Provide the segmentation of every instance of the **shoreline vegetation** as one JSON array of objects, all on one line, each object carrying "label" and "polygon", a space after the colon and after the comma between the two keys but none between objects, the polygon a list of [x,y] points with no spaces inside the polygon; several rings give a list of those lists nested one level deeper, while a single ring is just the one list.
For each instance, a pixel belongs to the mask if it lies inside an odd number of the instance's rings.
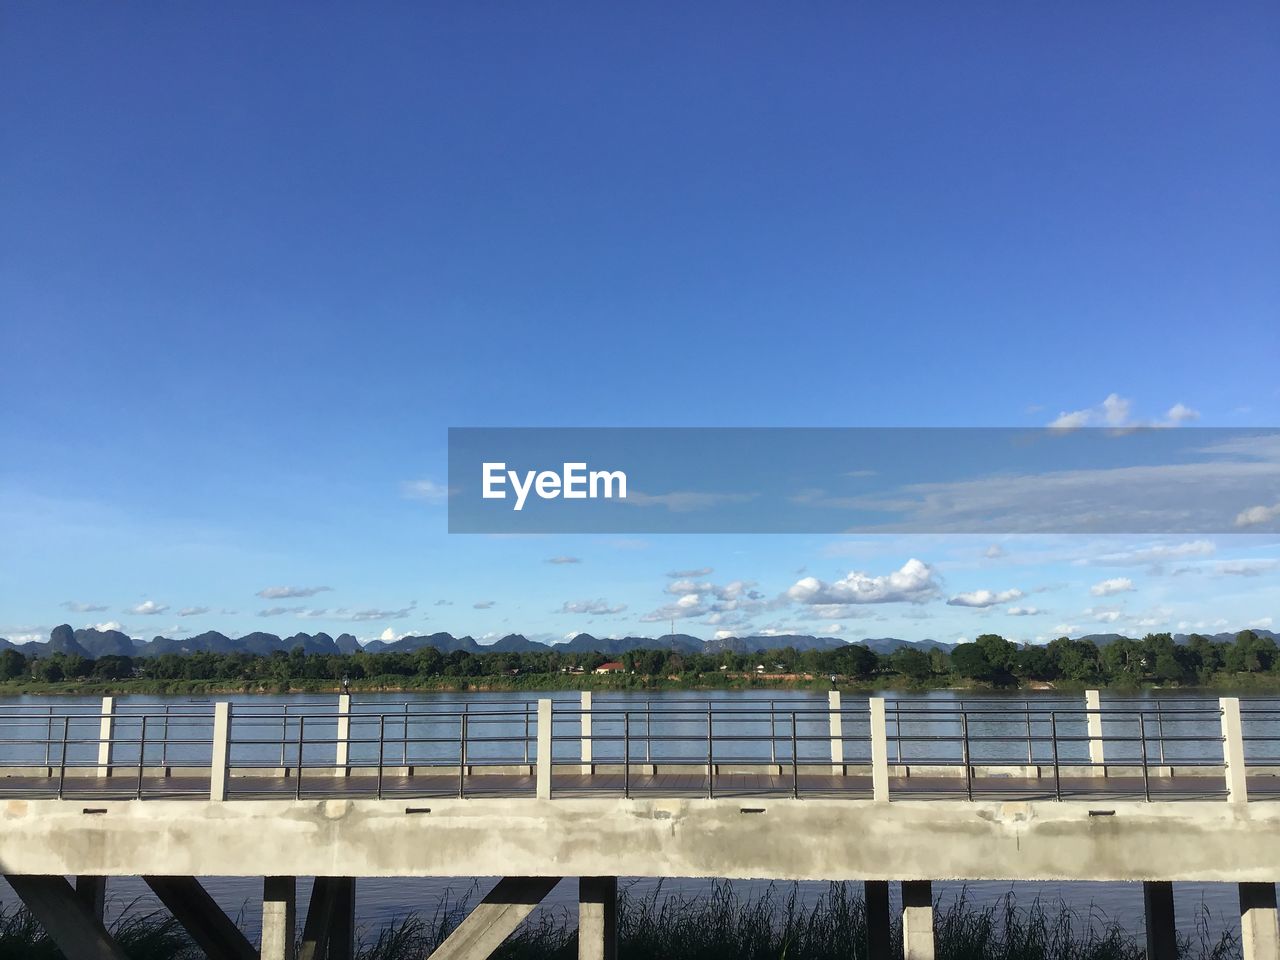
[{"label": "shoreline vegetation", "polygon": [[[770,884],[757,895],[742,897],[728,881],[719,881],[705,896],[689,897],[656,889],[643,897],[631,897],[625,888],[619,890],[618,921],[619,957],[629,960],[830,960],[867,957],[865,906],[858,883],[832,883],[814,903],[802,903],[795,884]],[[1140,960],[1146,956],[1145,943],[1094,906],[1085,915],[1059,900],[1019,904],[1013,893],[980,907],[962,893],[953,899],[939,899],[935,906],[935,935],[938,960]],[[474,887],[460,898],[448,893],[429,912],[405,914],[381,927],[359,932],[358,960],[414,960],[431,954],[468,912],[479,891]],[[129,960],[200,960],[204,955],[169,914],[133,903],[111,927]],[[553,905],[536,913],[493,954],[508,960],[568,960],[577,956],[577,933],[571,908]],[[39,960],[61,960],[62,956],[29,912],[0,905],[0,956]],[[1240,942],[1231,930],[1214,936],[1206,913],[1197,917],[1194,936],[1179,935],[1178,955],[1185,960],[1231,960],[1240,956]],[[901,928],[896,921],[891,932],[892,953],[901,954]]]},{"label": "shoreline vegetation", "polygon": [[[1058,693],[1075,695],[1089,688],[1119,692],[1176,692],[1209,694],[1280,693],[1280,675],[1218,675],[1203,683],[1185,684],[1081,682],[1077,681],[999,685],[941,677],[920,682],[890,675],[863,681],[840,677],[834,684],[828,676],[667,677],[530,674],[515,678],[369,678],[351,681],[346,691],[353,694],[482,693],[540,693],[574,691],[633,693],[676,691],[829,691],[869,695],[885,691],[917,694],[932,691],[1005,695]],[[177,696],[334,694],[345,692],[341,681],[297,679],[269,683],[231,680],[154,680],[138,678],[107,681],[90,679],[54,683],[0,682],[0,699],[15,696],[94,696],[173,695]]]},{"label": "shoreline vegetation", "polygon": [[199,651],[146,657],[108,654],[94,658],[60,651],[32,657],[11,649],[0,651],[0,695],[334,693],[346,688],[358,693],[590,690],[622,692],[755,689],[919,692],[936,689],[991,692],[1078,691],[1088,688],[1128,690],[1280,691],[1280,652],[1273,637],[1245,630],[1226,643],[1196,635],[1179,644],[1168,634],[1151,634],[1140,640],[1119,638],[1102,645],[1063,637],[1044,645],[1019,645],[991,633],[948,650],[902,647],[883,654],[858,644],[823,650],[786,647],[754,652],[687,653],[668,649],[635,649],[611,656],[597,652],[445,652],[430,646],[404,652],[307,653],[303,647],[263,654]]}]

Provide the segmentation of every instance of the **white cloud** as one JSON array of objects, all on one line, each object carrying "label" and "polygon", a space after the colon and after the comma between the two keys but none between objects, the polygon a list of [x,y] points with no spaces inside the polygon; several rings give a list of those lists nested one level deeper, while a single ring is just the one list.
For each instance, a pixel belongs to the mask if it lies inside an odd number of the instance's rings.
[{"label": "white cloud", "polygon": [[1245,625],[1247,629],[1270,629],[1273,623],[1273,617],[1267,616],[1251,621]]},{"label": "white cloud", "polygon": [[80,613],[91,612],[102,612],[108,609],[108,605],[84,602],[70,601],[65,601],[59,605],[72,612]]},{"label": "white cloud", "polygon": [[1259,576],[1275,569],[1280,564],[1280,560],[1267,558],[1265,559],[1245,559],[1229,561],[1222,561],[1215,565],[1214,572],[1221,576],[1239,576],[1248,577]]},{"label": "white cloud", "polygon": [[1228,626],[1228,621],[1224,618],[1219,618],[1212,621],[1204,620],[1196,621],[1182,620],[1177,625],[1178,631],[1188,631],[1186,630],[1201,631],[1211,630],[1222,631]]},{"label": "white cloud", "polygon": [[1104,419],[1109,426],[1123,426],[1128,422],[1131,408],[1131,403],[1128,399],[1122,398],[1116,393],[1112,393],[1102,402],[1102,414]]},{"label": "white cloud", "polygon": [[395,610],[388,610],[377,608],[353,609],[344,607],[311,609],[295,608],[273,608],[285,613],[290,609],[297,613],[300,618],[355,622],[367,622],[390,619],[403,619],[413,613],[417,606],[415,600],[406,607]]},{"label": "white cloud", "polygon": [[914,602],[922,602],[936,596],[939,588],[934,571],[929,565],[912,557],[898,570],[883,576],[873,576],[861,571],[853,571],[840,580],[828,583],[814,577],[805,577],[795,583],[787,592],[789,599],[804,604],[852,604]]},{"label": "white cloud", "polygon": [[448,487],[437,483],[429,479],[414,480],[401,483],[401,494],[406,499],[417,500],[432,503],[441,503],[447,500],[450,492]]},{"label": "white cloud", "polygon": [[1112,608],[1089,608],[1083,611],[1083,616],[1092,617],[1096,622],[1103,623],[1114,623],[1122,619],[1123,615],[1122,611]]},{"label": "white cloud", "polygon": [[1004,557],[1006,553],[1002,546],[998,544],[990,544],[985,550],[983,554],[984,558],[989,559],[998,559]]},{"label": "white cloud", "polygon": [[985,608],[1020,599],[1025,595],[1018,589],[1013,589],[997,592],[985,589],[981,589],[956,595],[947,600],[947,605],[977,608]]},{"label": "white cloud", "polygon": [[1049,425],[1050,429],[1065,430],[1073,430],[1092,425],[1103,424],[1113,427],[1121,427],[1128,423],[1132,402],[1112,392],[1102,402],[1099,406],[1070,412],[1061,412]]},{"label": "white cloud", "polygon": [[702,596],[696,593],[691,593],[680,597],[673,603],[665,605],[641,617],[641,622],[660,622],[675,619],[688,619],[702,616],[713,612],[711,608],[704,600]]},{"label": "white cloud", "polygon": [[166,605],[152,600],[147,600],[130,608],[128,612],[138,615],[157,615],[165,612],[170,608]]},{"label": "white cloud", "polygon": [[93,624],[86,627],[86,629],[92,629],[102,632],[113,631],[124,632],[124,628],[122,624],[117,621],[109,621],[103,623]]},{"label": "white cloud", "polygon": [[1011,616],[1034,616],[1046,613],[1043,609],[1032,606],[1015,606],[1007,609],[1006,613]]},{"label": "white cloud", "polygon": [[694,579],[708,576],[715,571],[710,567],[695,568],[697,569],[671,571],[667,572],[666,577],[673,579]]},{"label": "white cloud", "polygon": [[625,499],[620,500],[621,503],[639,507],[662,506],[671,512],[682,513],[711,508],[722,504],[747,502],[755,498],[755,494],[705,492],[695,491],[675,491],[670,493],[653,495],[638,491],[629,491]]},{"label": "white cloud", "polygon": [[[1098,406],[1070,412],[1063,412],[1049,424],[1050,429],[1073,430],[1088,426],[1101,426],[1120,428],[1144,425],[1132,419],[1132,401],[1112,392]],[[1163,419],[1148,421],[1145,425],[1154,426],[1175,427],[1199,419],[1200,413],[1179,401],[1168,409]]]},{"label": "white cloud", "polygon": [[1092,415],[1090,410],[1081,410],[1072,412],[1061,412],[1048,426],[1053,429],[1068,430],[1083,428],[1089,424]]},{"label": "white cloud", "polygon": [[1090,591],[1092,595],[1102,597],[1124,592],[1132,592],[1135,588],[1131,579],[1123,577],[1105,579],[1091,586]]},{"label": "white cloud", "polygon": [[258,591],[256,595],[264,599],[278,599],[311,597],[324,592],[330,592],[333,588],[326,586],[300,587],[288,586],[271,586]]},{"label": "white cloud", "polygon": [[1236,517],[1234,523],[1236,527],[1245,527],[1262,525],[1271,523],[1280,518],[1280,501],[1271,506],[1261,505],[1254,506],[1240,512]]},{"label": "white cloud", "polygon": [[[664,592],[678,599],[644,615],[640,622],[660,622],[666,620],[706,617],[705,623],[711,625],[743,622],[749,614],[762,609],[766,606],[764,595],[757,590],[755,581],[737,580],[724,584],[685,578],[675,579],[664,587]],[[668,576],[679,574],[702,575],[710,572],[710,567],[696,570],[672,571]]]},{"label": "white cloud", "polygon": [[399,633],[389,626],[379,635],[378,639],[384,642],[393,642],[402,639],[411,634],[405,633]]},{"label": "white cloud", "polygon": [[196,616],[206,614],[210,612],[210,607],[196,606],[194,607],[187,607],[183,608],[178,612],[178,616],[183,617]]},{"label": "white cloud", "polygon": [[563,604],[560,613],[599,615],[607,615],[620,613],[626,609],[626,604],[612,604],[607,600],[601,598],[595,600],[567,601]]},{"label": "white cloud", "polygon": [[1166,562],[1194,557],[1212,555],[1216,550],[1215,544],[1207,540],[1197,540],[1174,544],[1163,544],[1100,555],[1089,562],[1098,565],[1120,566],[1133,565],[1158,565]]},{"label": "white cloud", "polygon": [[991,529],[995,522],[1007,533],[1147,532],[1155,534],[1228,529],[1241,503],[1254,503],[1272,495],[1280,459],[1280,436],[1275,443],[1222,441],[1185,451],[1195,459],[1110,466],[1005,472],[940,481],[915,482],[867,495],[815,499],[809,502],[826,508],[885,514],[880,523],[901,532],[972,533]]},{"label": "white cloud", "polygon": [[268,608],[259,611],[257,615],[266,618],[279,616],[293,612],[300,612],[304,608],[296,607],[288,607],[277,606]]},{"label": "white cloud", "polygon": [[1053,628],[1054,637],[1063,636],[1069,636],[1079,631],[1078,625],[1072,624],[1059,624]]},{"label": "white cloud", "polygon": [[492,609],[496,604],[496,601],[492,600],[480,600],[472,604],[473,609],[482,610]]}]

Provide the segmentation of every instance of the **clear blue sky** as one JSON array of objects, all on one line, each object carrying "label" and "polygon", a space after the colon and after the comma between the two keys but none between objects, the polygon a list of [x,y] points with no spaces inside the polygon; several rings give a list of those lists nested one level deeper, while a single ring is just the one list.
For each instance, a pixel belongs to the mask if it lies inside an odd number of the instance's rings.
[{"label": "clear blue sky", "polygon": [[[989,628],[1032,639],[1056,628],[1261,622],[1279,612],[1274,538],[1004,544],[1002,558],[963,538],[661,537],[642,544],[599,538],[449,538],[434,487],[444,481],[448,425],[1041,425],[1071,413],[1095,423],[1175,420],[1225,426],[1277,423],[1280,343],[1280,14],[1274,5],[844,5],[487,5],[161,4],[56,6],[22,2],[6,7],[0,56],[0,636],[27,637],[58,623],[118,622],[140,637],[178,630],[529,633],[654,631],[653,617],[685,596],[685,631],[783,629],[952,639]],[[930,567],[930,596],[817,611],[790,593],[800,578],[887,577],[914,557]],[[1038,615],[946,604],[956,595],[1017,590]],[[300,599],[255,596],[280,586],[332,588]],[[738,580],[763,599],[720,610]],[[673,591],[665,572],[714,569]],[[1150,561],[1153,542],[1198,567]],[[1097,597],[1090,587],[1119,577],[1133,588]],[[596,600],[610,615],[561,612]],[[1141,556],[1133,570],[1098,557]]]}]

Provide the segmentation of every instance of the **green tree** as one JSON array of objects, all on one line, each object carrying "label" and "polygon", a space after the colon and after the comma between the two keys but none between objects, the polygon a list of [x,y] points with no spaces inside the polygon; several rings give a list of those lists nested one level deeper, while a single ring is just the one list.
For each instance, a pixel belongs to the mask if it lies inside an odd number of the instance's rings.
[{"label": "green tree", "polygon": [[26,656],[15,650],[5,649],[0,655],[0,679],[7,680],[17,679],[26,676],[28,667]]},{"label": "green tree", "polygon": [[959,644],[951,651],[950,660],[952,668],[959,676],[971,679],[987,680],[991,678],[995,672],[995,668],[988,659],[982,646],[975,642]]},{"label": "green tree", "polygon": [[918,649],[903,646],[896,650],[890,655],[889,662],[891,669],[904,676],[914,680],[924,680],[932,675],[932,667],[928,655]]}]

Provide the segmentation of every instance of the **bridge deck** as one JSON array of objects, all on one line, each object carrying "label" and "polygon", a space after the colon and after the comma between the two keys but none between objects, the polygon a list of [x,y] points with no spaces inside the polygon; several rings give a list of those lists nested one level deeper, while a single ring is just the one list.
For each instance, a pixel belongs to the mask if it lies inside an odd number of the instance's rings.
[{"label": "bridge deck", "polygon": [[[304,798],[372,798],[405,799],[460,796],[458,774],[430,773],[411,776],[350,776],[304,776],[300,792],[297,778],[268,776],[237,776],[229,782],[228,799],[283,799],[300,795]],[[714,797],[757,799],[791,797],[797,790],[800,797],[871,799],[871,777],[801,774],[795,783],[790,775],[754,773],[716,775],[713,786]],[[117,777],[74,777],[62,782],[62,796],[69,800],[120,799],[208,799],[208,777]],[[973,799],[1004,800],[1054,800],[1056,787],[1052,777],[983,776],[973,779]],[[1062,777],[1061,793],[1064,800],[1132,800],[1145,798],[1142,777]],[[706,772],[631,775],[629,793],[636,798],[696,798],[708,795]],[[927,800],[966,799],[964,777],[915,776],[890,779],[890,795],[898,799]],[[1223,783],[1217,778],[1190,776],[1152,777],[1149,786],[1152,801],[1223,799]],[[557,773],[553,778],[553,797],[623,797],[624,785],[622,773],[573,774]],[[519,774],[473,774],[462,780],[462,796],[473,798],[534,797],[535,777]],[[55,777],[6,777],[0,781],[0,797],[57,797],[59,784]],[[1250,799],[1280,799],[1280,776],[1249,777]]]}]

